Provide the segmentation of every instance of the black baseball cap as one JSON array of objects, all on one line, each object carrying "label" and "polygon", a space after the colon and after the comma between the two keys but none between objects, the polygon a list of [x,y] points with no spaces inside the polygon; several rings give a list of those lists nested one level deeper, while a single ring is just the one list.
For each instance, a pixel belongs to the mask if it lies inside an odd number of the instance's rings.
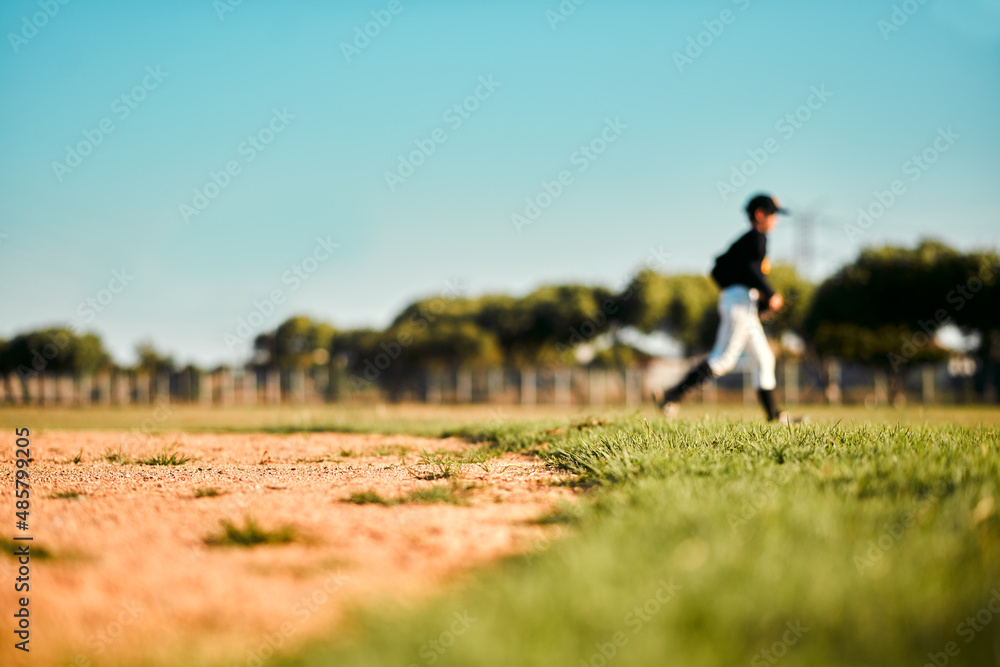
[{"label": "black baseball cap", "polygon": [[757,194],[749,200],[745,209],[748,215],[752,218],[757,210],[763,210],[769,214],[778,214],[787,215],[791,214],[788,210],[781,207],[777,199],[771,195],[767,194]]}]

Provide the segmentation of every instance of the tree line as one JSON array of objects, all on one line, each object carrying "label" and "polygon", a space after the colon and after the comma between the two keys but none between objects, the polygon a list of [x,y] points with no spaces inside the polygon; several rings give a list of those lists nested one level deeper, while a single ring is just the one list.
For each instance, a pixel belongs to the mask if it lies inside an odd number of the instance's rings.
[{"label": "tree line", "polygon": [[[717,289],[706,275],[666,275],[643,269],[620,292],[600,286],[564,285],[542,287],[525,296],[433,297],[413,301],[384,329],[337,329],[334,325],[297,315],[256,338],[248,368],[304,369],[328,365],[349,377],[356,390],[373,384],[392,389],[408,382],[416,370],[573,365],[585,358],[589,366],[630,367],[649,359],[647,354],[624,341],[623,331],[664,332],[678,342],[689,357],[708,352],[718,323]],[[794,333],[803,344],[801,349],[781,351],[785,354],[802,354],[820,359],[830,357],[876,365],[898,375],[908,364],[944,359],[947,354],[934,336],[943,325],[950,325],[978,340],[975,352],[982,369],[995,368],[1000,352],[1000,297],[997,286],[1000,260],[995,252],[962,253],[938,242],[925,240],[915,248],[890,247],[870,248],[817,286],[801,278],[791,266],[775,265],[770,277],[776,289],[785,296],[786,307],[765,325],[776,339]],[[30,374],[51,371],[90,374],[115,368],[98,335],[57,327],[18,335],[0,343],[0,373]],[[139,345],[134,369],[154,373],[179,370],[173,359],[157,352],[149,342]]]}]

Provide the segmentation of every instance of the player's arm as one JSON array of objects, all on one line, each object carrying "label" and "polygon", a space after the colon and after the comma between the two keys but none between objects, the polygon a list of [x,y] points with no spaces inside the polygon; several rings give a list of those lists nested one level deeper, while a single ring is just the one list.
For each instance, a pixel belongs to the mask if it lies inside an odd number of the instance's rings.
[{"label": "player's arm", "polygon": [[766,256],[766,236],[759,234],[756,251],[749,263],[750,286],[756,288],[761,296],[759,303],[762,310],[778,311],[783,307],[783,298],[776,292],[767,279],[767,275],[770,271],[770,266]]}]

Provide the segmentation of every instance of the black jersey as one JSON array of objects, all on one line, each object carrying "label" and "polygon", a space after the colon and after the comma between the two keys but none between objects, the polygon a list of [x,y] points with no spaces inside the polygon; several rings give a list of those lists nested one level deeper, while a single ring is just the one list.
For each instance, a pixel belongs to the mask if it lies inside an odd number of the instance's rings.
[{"label": "black jersey", "polygon": [[767,280],[765,273],[768,271],[766,253],[767,236],[753,228],[741,237],[722,255],[718,257],[711,274],[718,286],[722,289],[735,285],[741,285],[758,290],[765,303],[775,292]]}]

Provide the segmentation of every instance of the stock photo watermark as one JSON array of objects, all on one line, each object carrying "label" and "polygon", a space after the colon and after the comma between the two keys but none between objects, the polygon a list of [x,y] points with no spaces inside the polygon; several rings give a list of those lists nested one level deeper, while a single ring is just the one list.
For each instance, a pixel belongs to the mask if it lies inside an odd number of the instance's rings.
[{"label": "stock photo watermark", "polygon": [[588,0],[562,0],[555,9],[546,10],[545,17],[552,31],[557,30],[560,24],[565,22],[576,13],[578,7],[586,3]]},{"label": "stock photo watermark", "polygon": [[[564,194],[567,188],[575,183],[576,177],[572,169],[565,169],[560,171],[552,181],[541,181],[539,193],[525,198],[525,206],[522,210],[511,215],[511,221],[518,234],[522,233],[524,228],[533,224]],[[569,162],[576,170],[576,174],[582,174],[607,151],[611,144],[616,143],[629,126],[623,123],[619,117],[605,119],[605,126],[594,138],[582,145],[570,155]]]},{"label": "stock photo watermark", "polygon": [[[683,51],[673,51],[672,58],[679,73],[683,73],[685,68],[691,65],[698,59],[724,34],[726,27],[735,23],[739,15],[731,9],[724,9],[719,13],[718,17],[704,20],[701,25],[705,28],[693,36],[688,37],[686,46]],[[751,0],[731,0],[740,11],[745,11],[751,6]]]},{"label": "stock photo watermark", "polygon": [[110,622],[104,628],[93,633],[86,640],[91,653],[79,653],[70,664],[74,667],[90,667],[94,664],[93,660],[101,656],[122,636],[126,628],[134,624],[136,620],[144,611],[137,601],[132,600],[121,604],[119,612],[115,620]]},{"label": "stock photo watermark", "polygon": [[[448,141],[449,137],[448,130],[439,127],[433,130],[427,138],[414,139],[415,150],[398,156],[398,163],[395,171],[386,171],[384,175],[389,190],[394,193],[398,187],[415,174],[437,150],[439,146]],[[480,107],[482,103],[489,99],[502,84],[494,80],[492,74],[485,76],[480,76],[478,80],[479,84],[472,93],[459,102],[446,109],[441,118],[452,132],[457,131]]]},{"label": "stock photo watermark", "polygon": [[[968,616],[956,626],[955,632],[968,646],[981,633],[991,626],[996,615],[1000,614],[1000,590],[995,588],[990,591],[991,595],[981,609],[973,616]],[[932,651],[927,654],[928,660],[923,667],[945,667],[951,663],[953,659],[960,655],[962,647],[957,641],[949,641],[938,651]]]},{"label": "stock photo watermark", "polygon": [[298,291],[332,256],[335,251],[340,248],[340,244],[331,241],[331,234],[324,237],[316,237],[316,243],[311,252],[282,273],[280,282],[288,288],[279,287],[271,290],[265,297],[254,299],[250,313],[237,319],[237,324],[233,332],[223,332],[223,342],[229,352],[246,351],[257,334],[282,305],[286,302],[289,295]]},{"label": "stock photo watermark", "polygon": [[[458,639],[464,635],[478,619],[474,616],[473,618],[467,610],[461,613],[455,612],[452,616],[453,620],[448,627],[444,630],[434,639],[424,643],[418,651],[418,655],[422,658],[425,665],[433,665],[455,645]],[[408,667],[419,667],[418,663],[411,663]]]},{"label": "stock photo watermark", "polygon": [[340,48],[345,60],[349,63],[371,45],[372,40],[380,36],[383,30],[391,24],[396,16],[402,13],[405,8],[401,0],[390,0],[384,9],[370,11],[372,20],[355,27],[353,38],[350,42],[340,42]]},{"label": "stock photo watermark", "polygon": [[910,19],[926,4],[928,0],[904,0],[901,4],[892,4],[892,11],[887,19],[880,19],[876,24],[883,38],[883,41],[888,41],[892,34],[899,31],[902,27],[909,23]]},{"label": "stock photo watermark", "polygon": [[37,4],[39,11],[23,16],[19,32],[8,32],[8,39],[15,54],[19,53],[20,49],[27,44],[53,19],[58,15],[62,7],[69,4],[70,0],[38,0]]},{"label": "stock photo watermark", "polygon": [[798,621],[785,623],[786,629],[780,640],[776,641],[769,647],[757,653],[750,661],[751,667],[765,667],[776,664],[794,647],[810,629]]},{"label": "stock photo watermark", "polygon": [[246,650],[244,662],[236,664],[248,667],[263,667],[287,643],[302,630],[303,626],[314,614],[318,612],[334,597],[337,592],[351,580],[350,575],[341,574],[339,570],[337,572],[327,571],[322,582],[311,591],[293,604],[288,613],[294,620],[285,621],[273,631],[264,634],[259,644]]},{"label": "stock photo watermark", "polygon": [[190,224],[191,220],[206,210],[231,184],[235,178],[242,173],[244,166],[251,164],[289,125],[296,117],[284,108],[280,110],[274,107],[270,120],[254,134],[249,135],[236,148],[237,155],[243,160],[235,159],[228,160],[221,170],[209,172],[207,181],[200,187],[194,188],[190,203],[179,204],[179,213],[185,224]]},{"label": "stock photo watermark", "polygon": [[213,0],[212,6],[215,11],[220,22],[225,20],[227,14],[234,12],[242,4],[244,0]]},{"label": "stock photo watermark", "polygon": [[[67,145],[63,161],[53,161],[51,165],[57,180],[61,183],[66,176],[82,165],[83,161],[117,129],[115,121],[112,117],[105,117],[97,123],[96,128],[84,130],[82,139],[72,146]],[[120,123],[125,121],[153,91],[157,89],[170,74],[162,71],[160,65],[146,67],[145,74],[139,84],[113,100],[110,105],[110,110]]]},{"label": "stock photo watermark", "polygon": [[[874,200],[867,205],[858,208],[855,224],[845,223],[844,232],[850,242],[855,242],[892,208],[908,191],[906,182],[902,179],[894,179],[886,190],[878,190],[873,193]],[[908,177],[909,183],[915,183],[953,147],[961,135],[955,133],[952,126],[945,128],[938,128],[937,135],[930,145],[904,162],[900,168],[904,176]]]},{"label": "stock photo watermark", "polygon": [[[662,609],[665,605],[672,601],[683,587],[674,583],[672,578],[669,582],[661,579],[655,592],[643,603],[634,607],[625,615],[622,621],[626,629],[631,630],[631,636],[638,635],[642,630]],[[611,634],[606,641],[594,643],[595,650],[590,656],[579,659],[578,667],[606,667],[630,641],[630,635],[622,629]]]},{"label": "stock photo watermark", "polygon": [[[353,373],[349,379],[355,392],[370,386],[399,358],[403,350],[414,342],[414,336],[406,330],[397,335],[395,340],[388,343],[382,342],[379,347],[382,351],[376,354],[373,359],[364,359],[362,374]],[[423,305],[408,318],[407,324],[415,329],[417,333],[423,332],[444,313],[447,301],[459,298],[465,294],[465,287],[457,281],[445,280],[445,288],[440,295]]]},{"label": "stock photo watermark", "polygon": [[[98,315],[106,311],[112,304],[135,280],[135,276],[129,274],[128,269],[111,270],[111,277],[105,288],[101,288],[94,294],[83,299],[77,306],[76,313],[79,319],[66,326],[73,335],[78,335],[83,329],[83,325],[93,323]],[[50,362],[58,357],[70,344],[70,335],[63,332],[48,335],[49,341],[39,348],[31,348],[32,361],[30,367],[20,364],[16,370],[22,381],[36,376],[47,368]]]},{"label": "stock photo watermark", "polygon": [[[726,202],[741,189],[748,184],[750,178],[768,163],[772,156],[778,153],[782,147],[782,143],[774,137],[770,137],[759,147],[746,150],[747,159],[740,163],[731,165],[729,179],[716,181],[716,189],[722,201]],[[825,85],[811,86],[809,94],[803,104],[779,118],[774,125],[774,129],[785,142],[791,140],[834,95]]]},{"label": "stock photo watermark", "polygon": [[[631,287],[632,278],[631,274],[625,274],[616,283],[617,292],[622,295],[617,299],[609,299],[605,300],[596,314],[585,320],[575,327],[570,327],[565,344],[561,342],[555,344],[556,351],[564,352],[572,352],[575,347],[584,343],[603,331],[604,325],[608,322],[610,317],[618,312],[622,303],[629,301],[634,295],[634,291]],[[672,255],[661,248],[648,247],[648,256],[641,266],[640,271],[655,271],[666,266]]]},{"label": "stock photo watermark", "polygon": [[864,555],[853,557],[853,563],[862,575],[869,569],[875,566],[897,543],[903,539],[908,529],[914,525],[919,517],[923,515],[942,499],[948,491],[948,485],[944,482],[939,482],[937,486],[924,498],[920,502],[914,510],[905,512],[895,521],[887,522],[882,525],[882,532],[875,538],[868,541]]},{"label": "stock photo watermark", "polygon": [[[933,319],[917,321],[917,326],[920,330],[902,338],[902,343],[897,352],[890,353],[887,358],[893,371],[897,371],[918,355],[920,351],[933,342],[941,327],[954,323],[949,309],[938,309],[934,314]],[[985,285],[992,285],[1000,271],[1000,265],[992,266],[989,261],[984,260],[977,274],[970,277],[962,284],[957,284],[945,297],[946,302],[952,306],[954,311],[960,311],[981,292]]]}]

